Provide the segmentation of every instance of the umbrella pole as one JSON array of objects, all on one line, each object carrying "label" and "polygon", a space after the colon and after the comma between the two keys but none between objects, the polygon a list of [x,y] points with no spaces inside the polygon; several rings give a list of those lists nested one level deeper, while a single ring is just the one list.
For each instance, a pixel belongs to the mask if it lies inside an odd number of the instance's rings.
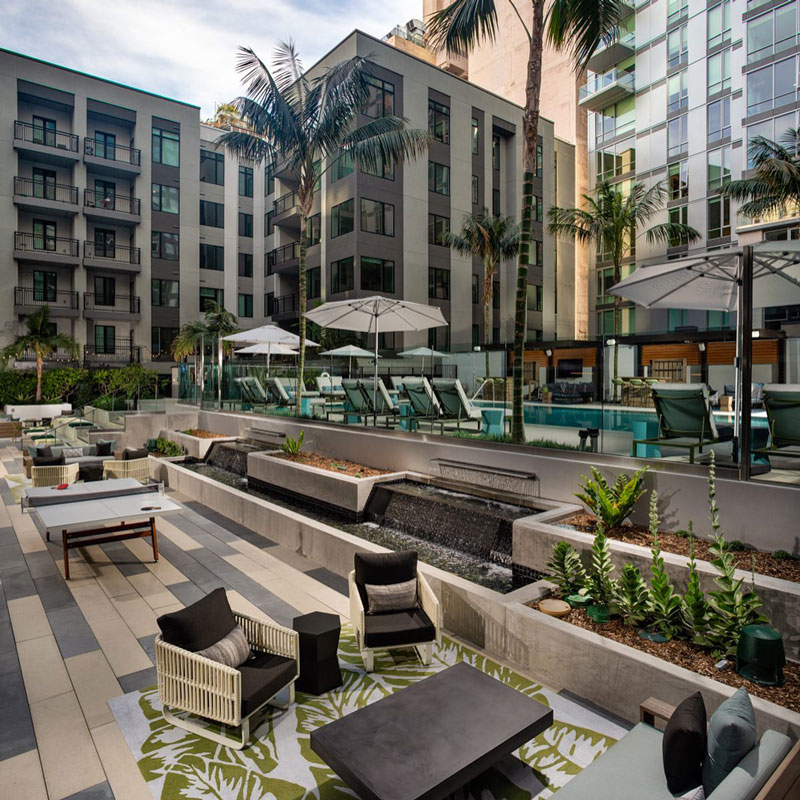
[{"label": "umbrella pole", "polygon": [[270,365],[271,347],[271,343],[272,342],[268,343],[267,358],[267,376],[269,379],[270,375]]},{"label": "umbrella pole", "polygon": [[753,264],[754,256],[752,244],[743,247],[742,263],[740,319],[741,333],[741,349],[740,402],[742,419],[741,424],[741,456],[739,464],[739,478],[746,481],[750,479],[751,469],[751,444],[752,364],[753,288]]},{"label": "umbrella pole", "polygon": [[223,370],[223,345],[221,333],[218,336],[218,388],[217,392],[218,396],[218,410],[222,411],[222,392]]},{"label": "umbrella pole", "polygon": [[735,353],[734,414],[734,431],[732,447],[732,460],[734,464],[739,464],[740,419],[741,383],[741,347],[742,327],[741,323],[742,293],[742,261],[740,257],[739,264],[737,286],[737,302],[736,307],[737,321]]},{"label": "umbrella pole", "polygon": [[375,318],[375,340],[374,363],[374,374],[373,397],[373,426],[377,428],[377,406],[376,402],[377,392],[378,368],[378,345],[379,335],[378,331],[379,319],[376,309]]}]

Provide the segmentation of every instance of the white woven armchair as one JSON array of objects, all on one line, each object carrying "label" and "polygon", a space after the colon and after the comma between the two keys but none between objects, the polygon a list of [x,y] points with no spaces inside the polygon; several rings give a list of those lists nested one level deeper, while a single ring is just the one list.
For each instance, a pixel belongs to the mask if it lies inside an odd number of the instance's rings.
[{"label": "white woven armchair", "polygon": [[[243,628],[252,650],[256,655],[268,654],[294,660],[295,666],[293,678],[269,689],[270,695],[253,704],[243,692],[242,672],[164,641],[160,633],[155,640],[155,648],[159,695],[163,706],[163,716],[171,724],[234,749],[242,749],[250,737],[250,719],[268,704],[287,709],[294,701],[294,685],[299,669],[298,633],[290,629],[233,612],[236,622]],[[176,716],[175,711],[182,711],[233,727],[240,727],[240,739],[234,740],[184,717]],[[287,706],[275,703],[275,697],[288,686],[289,700]]]},{"label": "white woven armchair", "polygon": [[133,478],[142,482],[146,482],[150,480],[150,461],[148,456],[144,458],[125,460],[115,460],[103,461],[103,479],[126,478]]},{"label": "white woven armchair", "polygon": [[31,476],[34,487],[38,487],[57,486],[61,484],[71,484],[77,482],[79,471],[79,463],[74,463],[67,465],[43,466],[35,466],[31,467]]}]

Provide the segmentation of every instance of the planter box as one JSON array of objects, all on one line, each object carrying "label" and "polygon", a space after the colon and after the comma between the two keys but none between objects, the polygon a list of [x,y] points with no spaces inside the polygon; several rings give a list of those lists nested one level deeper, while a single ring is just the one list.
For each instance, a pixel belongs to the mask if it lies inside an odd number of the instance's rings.
[{"label": "planter box", "polygon": [[49,418],[56,418],[72,412],[72,405],[68,403],[54,403],[52,404],[10,404],[5,406],[5,413],[11,417],[24,423]]},{"label": "planter box", "polygon": [[179,431],[172,431],[162,430],[158,435],[178,443],[187,455],[198,459],[203,460],[211,447],[214,443],[223,442],[232,442],[238,439],[234,436],[222,436],[215,438],[204,438],[198,437]]},{"label": "planter box", "polygon": [[407,472],[394,472],[366,478],[357,478],[275,457],[276,451],[249,453],[247,470],[248,480],[303,499],[321,507],[343,511],[355,518],[360,518],[375,484],[390,481],[395,481],[406,477]]},{"label": "planter box", "polygon": [[[548,515],[549,519],[542,520],[542,516],[515,521],[513,531],[513,561],[523,567],[547,573],[546,563],[551,557],[553,546],[560,541],[570,542],[580,554],[586,566],[590,566],[593,535],[552,524],[558,516]],[[755,588],[763,604],[763,610],[773,626],[782,633],[787,657],[796,661],[800,660],[800,584],[767,576],[755,574]],[[631,563],[638,567],[644,576],[648,576],[652,557],[648,548],[608,538],[609,548],[617,576],[625,563]],[[671,580],[680,591],[685,591],[688,579],[688,557],[663,551],[665,567]],[[697,568],[703,590],[707,592],[715,587],[713,580],[718,573],[707,561],[697,561]],[[742,577],[748,585],[751,581],[751,573],[739,570],[736,577]],[[571,514],[559,515],[562,520],[568,518]]]}]

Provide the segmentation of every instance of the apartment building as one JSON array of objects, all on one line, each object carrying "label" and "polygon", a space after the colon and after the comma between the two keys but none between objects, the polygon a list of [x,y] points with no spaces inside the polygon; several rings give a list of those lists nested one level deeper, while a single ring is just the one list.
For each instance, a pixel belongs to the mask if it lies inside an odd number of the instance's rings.
[{"label": "apartment building", "polygon": [[[484,342],[482,302],[482,263],[444,247],[443,233],[460,228],[465,215],[486,208],[518,218],[521,193],[522,108],[435,66],[431,62],[356,30],[309,70],[311,75],[353,56],[371,55],[376,63],[370,101],[359,116],[359,124],[389,113],[407,118],[411,127],[429,129],[435,139],[427,156],[400,164],[386,164],[375,175],[346,160],[320,164],[321,176],[309,230],[301,233],[299,210],[295,201],[296,177],[280,167],[266,169],[264,189],[267,193],[265,313],[283,325],[297,320],[297,246],[302,234],[307,240],[308,300],[310,304],[378,293],[441,306],[449,327],[416,334],[381,335],[381,345],[392,349],[427,343],[439,349],[467,350]],[[554,141],[552,123],[543,120],[540,133],[542,159],[535,190],[537,196],[529,287],[528,324],[530,340],[551,336],[554,317],[551,302],[555,270],[553,242],[541,222],[556,196],[555,152],[558,145],[566,165],[573,158],[570,146]],[[512,341],[516,262],[512,259],[500,266],[495,283],[492,339],[498,342]]]}]

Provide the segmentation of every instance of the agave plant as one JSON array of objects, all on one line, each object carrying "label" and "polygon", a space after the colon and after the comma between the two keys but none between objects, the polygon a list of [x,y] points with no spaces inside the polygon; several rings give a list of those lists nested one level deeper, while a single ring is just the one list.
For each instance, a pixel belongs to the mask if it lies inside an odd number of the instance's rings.
[{"label": "agave plant", "polygon": [[572,545],[565,541],[560,541],[554,546],[551,558],[546,565],[553,580],[557,584],[561,597],[565,597],[578,591],[586,584],[586,572],[578,553]]},{"label": "agave plant", "polygon": [[593,481],[581,475],[584,482],[580,487],[584,490],[574,495],[590,509],[607,530],[617,527],[631,514],[636,503],[646,491],[643,484],[647,467],[640,469],[630,479],[626,473],[620,473],[611,485],[598,469],[592,466]]},{"label": "agave plant", "polygon": [[630,563],[626,563],[622,569],[620,579],[616,587],[615,600],[616,607],[626,624],[633,627],[638,627],[646,622],[651,612],[651,606],[650,593],[638,567]]},{"label": "agave plant", "polygon": [[652,538],[651,588],[650,592],[652,609],[653,625],[665,638],[670,639],[680,631],[682,626],[682,600],[680,595],[675,591],[665,567],[658,536],[659,518],[657,507],[657,494],[654,490],[651,494],[650,507],[650,531]]}]

